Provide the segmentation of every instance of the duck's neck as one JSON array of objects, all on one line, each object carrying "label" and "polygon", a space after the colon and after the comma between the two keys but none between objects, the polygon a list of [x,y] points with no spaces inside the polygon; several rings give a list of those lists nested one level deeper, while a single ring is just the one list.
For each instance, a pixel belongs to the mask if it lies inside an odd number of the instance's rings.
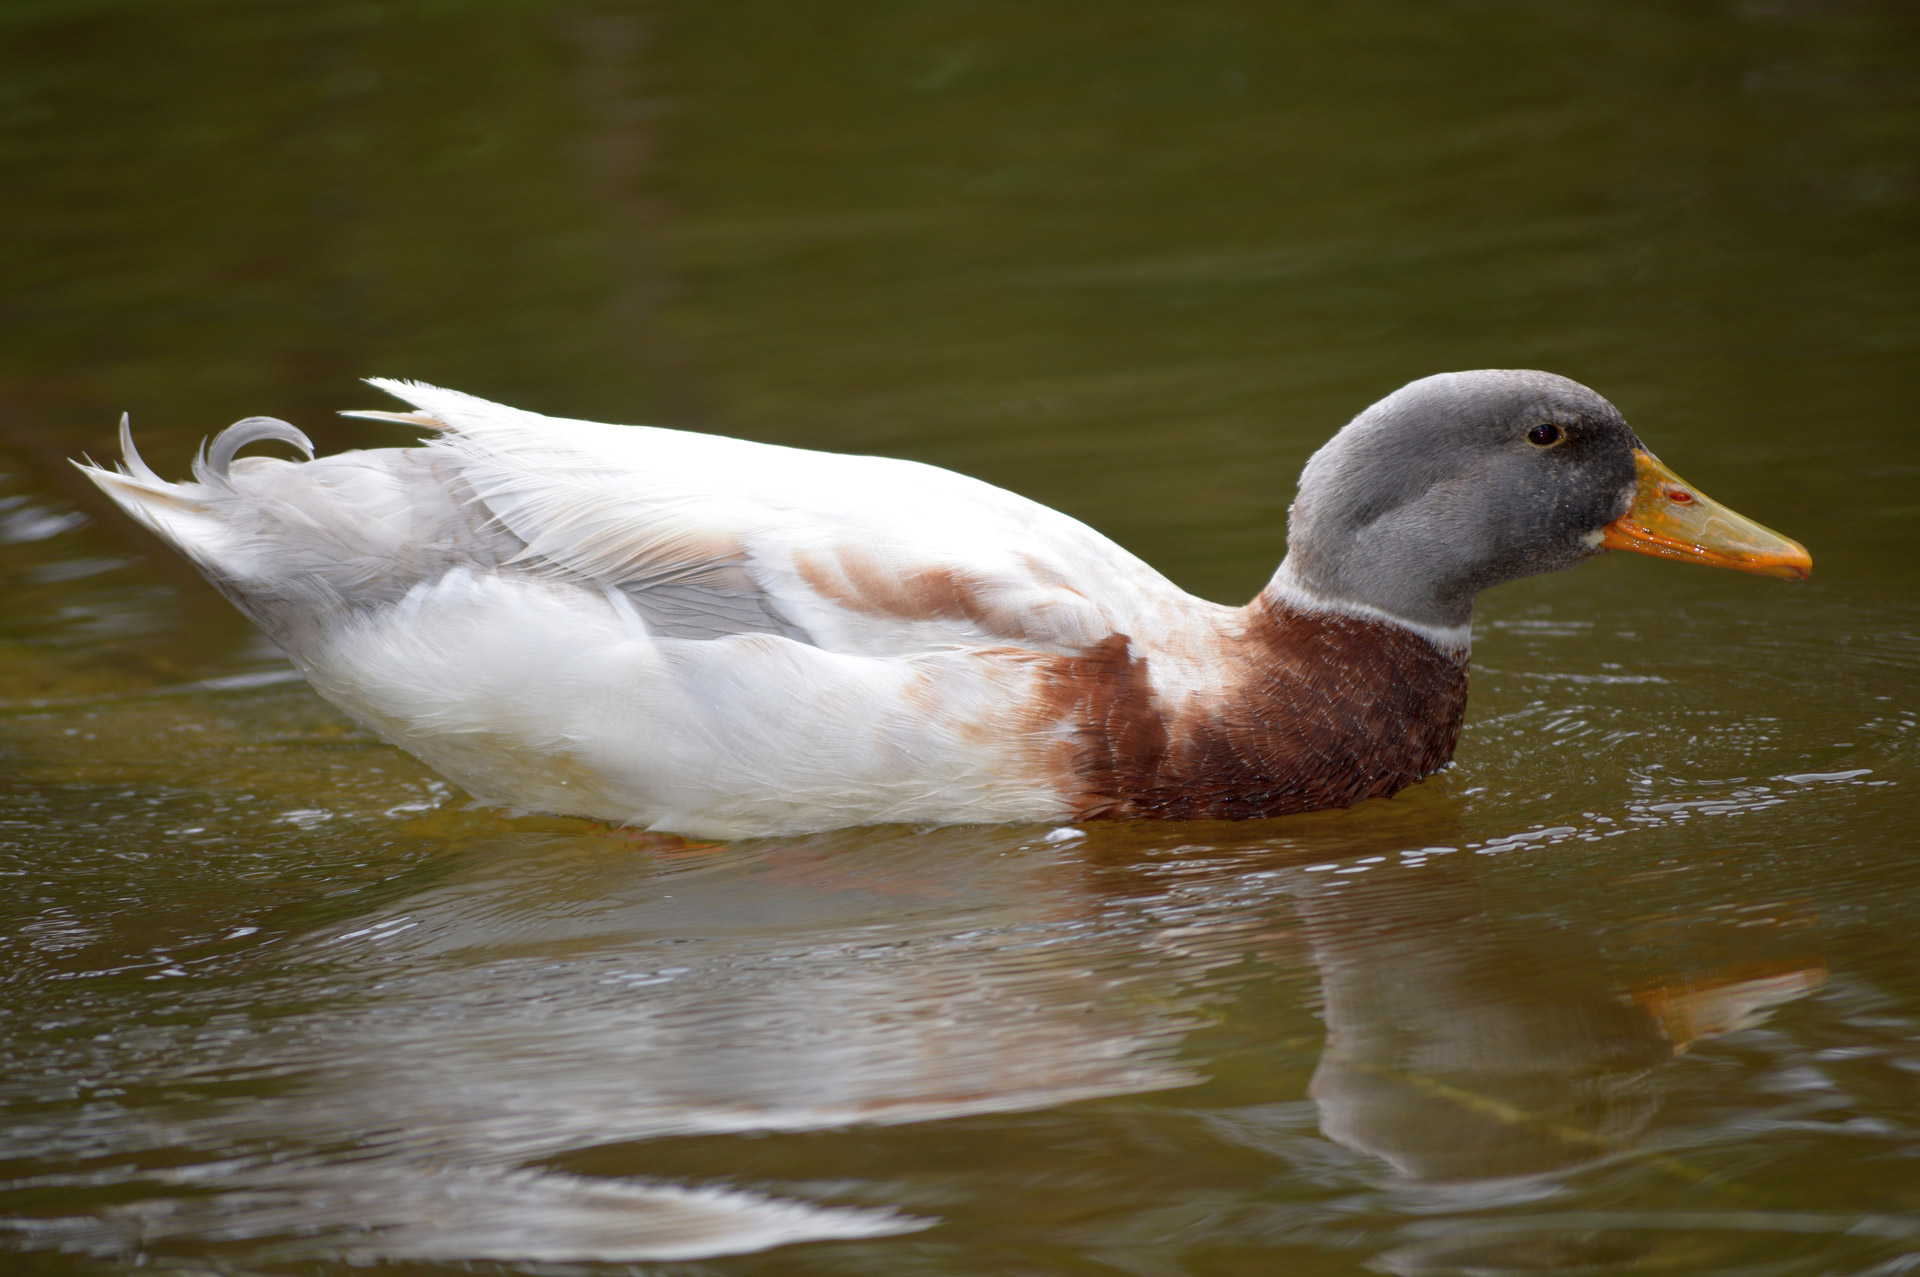
[{"label": "duck's neck", "polygon": [[1169,701],[1154,690],[1149,671],[1121,651],[1116,662],[1081,658],[1085,683],[1076,722],[1081,744],[1075,799],[1080,818],[1111,816],[1204,819],[1266,817],[1336,807],[1395,792],[1448,763],[1460,731],[1468,686],[1464,646],[1443,646],[1411,627],[1342,609],[1296,605],[1269,589],[1239,613],[1220,665],[1221,681],[1207,691]]},{"label": "duck's neck", "polygon": [[1343,592],[1325,587],[1313,578],[1313,574],[1289,554],[1252,607],[1282,606],[1304,614],[1333,614],[1379,622],[1399,627],[1422,637],[1441,651],[1464,661],[1471,651],[1471,618],[1450,626],[1438,626],[1415,620],[1383,607],[1346,596]]},{"label": "duck's neck", "polygon": [[1466,629],[1436,631],[1367,608],[1298,595],[1291,599],[1269,587],[1248,606],[1240,646],[1243,674],[1213,729],[1260,761],[1260,770],[1280,781],[1263,814],[1349,806],[1364,799],[1389,795],[1449,763],[1462,726],[1467,695],[1468,666]]}]

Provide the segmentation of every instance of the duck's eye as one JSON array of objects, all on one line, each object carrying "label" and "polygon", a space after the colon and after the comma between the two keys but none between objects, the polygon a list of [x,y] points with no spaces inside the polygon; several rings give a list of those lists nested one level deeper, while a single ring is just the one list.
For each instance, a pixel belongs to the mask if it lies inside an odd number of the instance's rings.
[{"label": "duck's eye", "polygon": [[1562,432],[1559,426],[1551,423],[1543,423],[1533,427],[1529,432],[1527,437],[1531,443],[1541,447],[1548,447],[1560,441],[1562,437]]}]

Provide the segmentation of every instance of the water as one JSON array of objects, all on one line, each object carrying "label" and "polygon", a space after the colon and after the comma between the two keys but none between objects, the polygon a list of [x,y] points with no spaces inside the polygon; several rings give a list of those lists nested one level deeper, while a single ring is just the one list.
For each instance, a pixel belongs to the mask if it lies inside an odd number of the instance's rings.
[{"label": "water", "polygon": [[[22,3],[0,10],[0,978],[0,1263],[23,1274],[604,1273],[1906,1273],[1920,1268],[1920,965],[1916,958],[1920,601],[1916,597],[1920,271],[1920,17],[1903,4],[796,5]],[[1010,486],[1089,520],[1203,595],[1240,602],[1272,571],[1298,465],[1346,417],[1403,381],[1438,369],[1550,367],[1601,388],[1681,475],[1813,549],[1817,575],[1803,587],[1620,557],[1489,593],[1477,616],[1473,699],[1456,767],[1390,802],[1264,824],[886,829],[696,847],[555,819],[495,817],[333,714],[194,574],[101,506],[61,459],[106,451],[123,408],[160,469],[178,474],[198,437],[248,413],[288,416],[329,449],[396,440],[333,409],[380,405],[357,375],[415,375],[541,410],[928,459]]]}]

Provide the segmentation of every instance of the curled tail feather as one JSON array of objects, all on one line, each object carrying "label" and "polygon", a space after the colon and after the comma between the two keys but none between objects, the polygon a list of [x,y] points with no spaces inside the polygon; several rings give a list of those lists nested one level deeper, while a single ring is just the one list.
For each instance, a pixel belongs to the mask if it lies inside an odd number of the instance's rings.
[{"label": "curled tail feather", "polygon": [[196,483],[176,483],[165,480],[144,461],[132,438],[129,415],[123,413],[119,425],[120,458],[111,469],[90,461],[73,463],[135,520],[205,565],[204,555],[194,552],[204,546],[220,520],[209,501],[231,490],[230,469],[237,451],[250,444],[266,440],[280,440],[297,446],[312,460],[315,448],[303,432],[285,421],[263,417],[246,418],[220,432],[209,444],[203,443],[192,464]]},{"label": "curled tail feather", "polygon": [[[277,440],[292,444],[304,452],[308,461],[314,458],[314,446],[301,430],[286,421],[271,417],[257,416],[238,421],[215,436],[210,446],[204,445],[193,466],[196,478],[203,483],[218,482],[224,484],[228,481],[231,463],[239,450],[255,442]],[[123,436],[126,446],[131,446],[130,433]]]}]

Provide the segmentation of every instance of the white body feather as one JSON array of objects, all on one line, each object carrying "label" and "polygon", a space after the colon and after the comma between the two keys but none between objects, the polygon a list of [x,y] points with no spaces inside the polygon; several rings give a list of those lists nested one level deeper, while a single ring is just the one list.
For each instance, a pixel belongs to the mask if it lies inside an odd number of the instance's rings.
[{"label": "white body feather", "polygon": [[131,515],[180,548],[284,648],[322,695],[387,740],[416,754],[485,800],[696,835],[737,836],[880,822],[1047,820],[1070,815],[1071,727],[1042,713],[1046,657],[1080,653],[1114,634],[1155,653],[1156,690],[1171,699],[1206,690],[1204,660],[1181,657],[1181,634],[1218,634],[1238,612],[1198,600],[1079,521],[982,482],[915,462],[802,451],[691,433],[548,418],[420,384],[376,382],[421,410],[399,418],[443,431],[423,447],[352,452],[301,463],[230,455],[253,436],[305,440],[284,423],[250,422],[221,438],[191,484],[162,482],[126,443],[126,472],[87,470]]}]

